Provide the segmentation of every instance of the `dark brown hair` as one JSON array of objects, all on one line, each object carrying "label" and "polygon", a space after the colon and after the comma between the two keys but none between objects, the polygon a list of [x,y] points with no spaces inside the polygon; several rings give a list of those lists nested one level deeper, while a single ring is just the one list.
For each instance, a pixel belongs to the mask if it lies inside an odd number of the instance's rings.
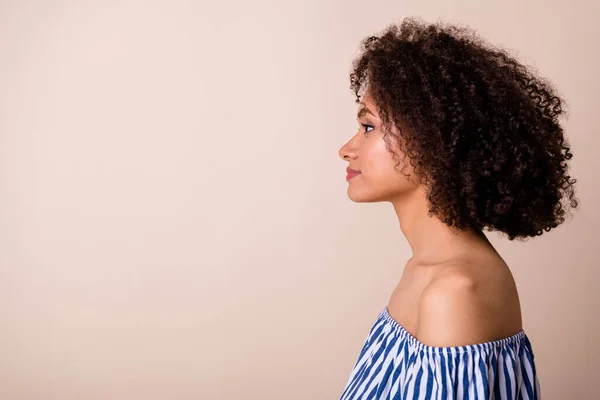
[{"label": "dark brown hair", "polygon": [[[574,189],[575,180],[569,175],[567,161],[573,157],[558,119],[564,115],[563,104],[548,81],[535,75],[506,51],[486,43],[471,29],[442,23],[428,24],[413,18],[407,18],[399,24],[391,25],[378,36],[370,36],[362,41],[360,54],[354,61],[350,77],[351,87],[359,103],[362,93],[367,91],[376,103],[384,128],[384,136],[389,150],[393,139],[414,168],[414,173],[427,188],[430,212],[449,226],[459,229],[470,227],[504,232],[510,240],[540,235],[564,222],[568,209],[578,207]],[[401,164],[400,155],[394,152],[395,159]]]}]

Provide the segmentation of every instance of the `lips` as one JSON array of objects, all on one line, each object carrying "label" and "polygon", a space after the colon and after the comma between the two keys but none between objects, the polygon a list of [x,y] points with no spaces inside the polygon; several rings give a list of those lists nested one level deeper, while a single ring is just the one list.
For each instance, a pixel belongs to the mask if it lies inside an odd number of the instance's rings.
[{"label": "lips", "polygon": [[346,169],[347,173],[346,180],[349,180],[354,177],[360,174],[360,171],[354,170],[349,167]]}]

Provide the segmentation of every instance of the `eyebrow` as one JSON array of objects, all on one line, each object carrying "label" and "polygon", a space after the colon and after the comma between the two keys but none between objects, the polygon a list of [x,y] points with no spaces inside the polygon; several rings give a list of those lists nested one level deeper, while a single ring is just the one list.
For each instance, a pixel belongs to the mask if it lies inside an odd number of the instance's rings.
[{"label": "eyebrow", "polygon": [[362,117],[366,114],[370,114],[375,117],[375,115],[368,109],[364,103],[359,103],[362,104],[364,106],[358,111],[357,118],[361,118]]}]

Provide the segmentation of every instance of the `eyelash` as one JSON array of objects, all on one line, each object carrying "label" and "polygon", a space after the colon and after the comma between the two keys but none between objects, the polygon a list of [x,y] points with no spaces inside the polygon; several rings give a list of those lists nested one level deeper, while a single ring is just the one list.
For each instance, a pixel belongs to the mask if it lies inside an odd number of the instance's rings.
[{"label": "eyelash", "polygon": [[367,132],[367,128],[373,128],[374,130],[374,126],[373,125],[365,124],[361,124],[363,123],[359,124],[366,129],[365,130],[364,134],[367,134],[372,132],[370,131]]}]

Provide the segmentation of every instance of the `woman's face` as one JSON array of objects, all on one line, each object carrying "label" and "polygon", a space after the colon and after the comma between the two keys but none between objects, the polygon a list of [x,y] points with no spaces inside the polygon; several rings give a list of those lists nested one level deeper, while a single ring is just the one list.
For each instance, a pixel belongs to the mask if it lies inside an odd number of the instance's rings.
[{"label": "woman's face", "polygon": [[[349,141],[340,148],[339,153],[340,157],[349,162],[348,168],[360,172],[356,174],[350,173],[348,177],[348,195],[351,200],[357,202],[368,202],[393,201],[405,196],[417,187],[413,179],[409,179],[401,173],[393,154],[386,149],[386,143],[383,138],[382,128],[375,104],[370,96],[366,94],[359,105],[358,116],[359,130]],[[403,155],[395,144],[392,137],[393,148],[402,159]],[[412,175],[412,168],[407,167],[404,172]]]}]

